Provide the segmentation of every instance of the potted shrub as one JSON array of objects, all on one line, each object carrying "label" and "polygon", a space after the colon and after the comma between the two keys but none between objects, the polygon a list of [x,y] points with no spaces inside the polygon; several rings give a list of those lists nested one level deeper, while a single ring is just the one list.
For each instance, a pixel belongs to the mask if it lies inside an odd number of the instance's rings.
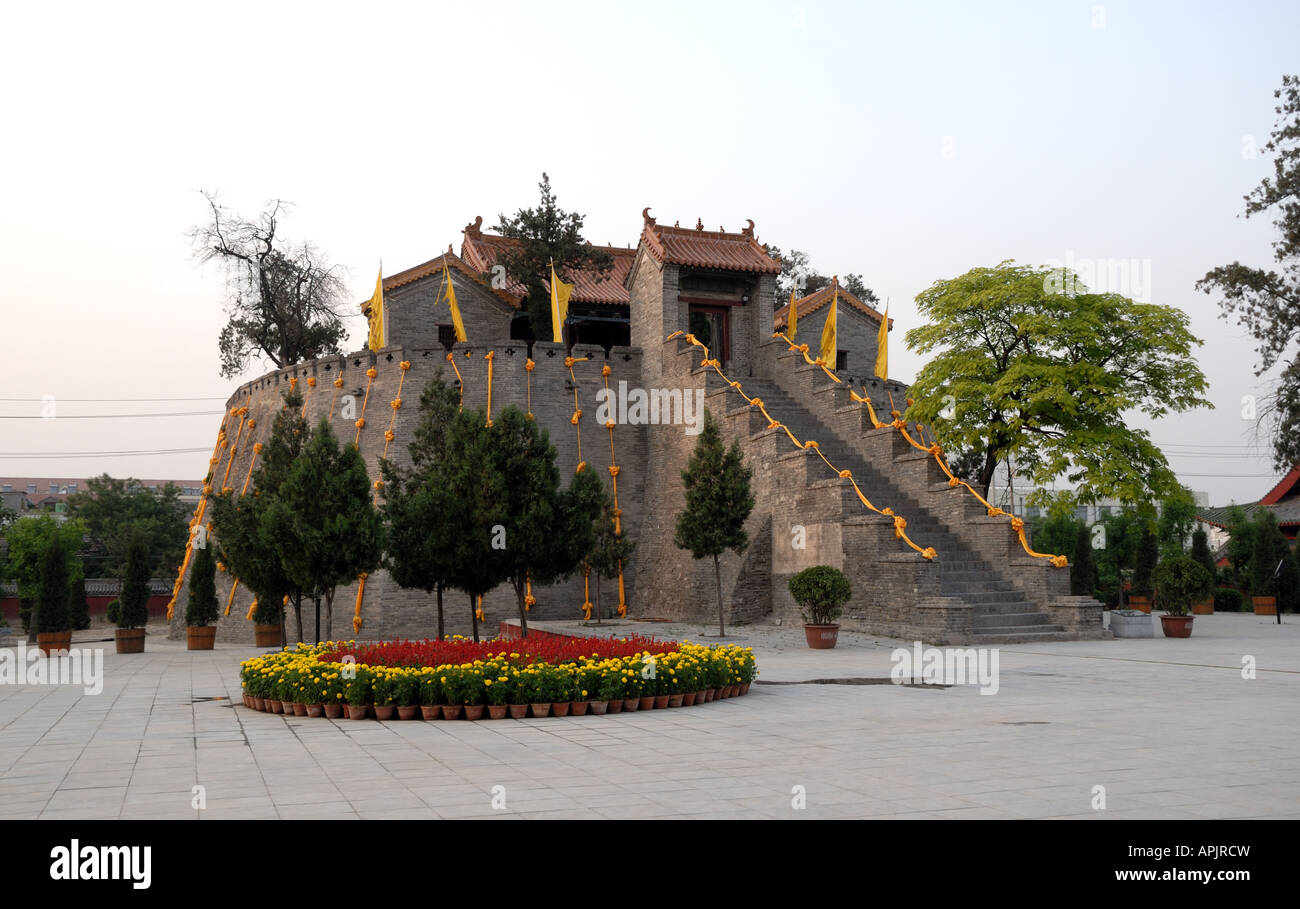
[{"label": "potted shrub", "polygon": [[214,623],[218,620],[219,612],[215,583],[215,564],[210,547],[196,548],[191,572],[189,596],[185,616],[187,628],[187,650],[214,650],[216,628]]},{"label": "potted shrub", "polygon": [[1193,616],[1191,611],[1193,603],[1211,596],[1213,588],[1213,577],[1203,566],[1189,556],[1180,555],[1163,560],[1152,574],[1159,604],[1168,614],[1161,616],[1162,629],[1166,637],[1189,637],[1192,631]]},{"label": "potted shrub", "polygon": [[1145,529],[1139,539],[1134,570],[1128,600],[1128,608],[1150,614],[1153,606],[1152,597],[1155,591],[1153,573],[1157,565],[1159,552],[1156,535],[1149,529]]},{"label": "potted shrub", "polygon": [[1250,561],[1252,604],[1256,615],[1277,615],[1278,579],[1275,575],[1279,565],[1286,557],[1288,550],[1288,543],[1278,527],[1276,520],[1271,510],[1261,506],[1252,520],[1255,528],[1254,547]]},{"label": "potted shrub", "polygon": [[[1206,569],[1212,578],[1216,575],[1216,567],[1208,543],[1208,536],[1203,527],[1199,526],[1194,530],[1190,557]],[[1212,590],[1210,594],[1193,603],[1192,614],[1197,615],[1204,615],[1213,614],[1215,607],[1215,599]]]},{"label": "potted shrub", "polygon": [[143,653],[148,615],[149,586],[151,567],[147,545],[139,535],[134,535],[128,546],[124,581],[113,621],[118,627],[115,633],[116,653]]},{"label": "potted shrub", "polygon": [[57,536],[53,536],[47,545],[41,565],[37,608],[35,620],[38,646],[47,657],[54,653],[69,651],[71,644],[72,616],[69,607],[69,584],[66,554]]},{"label": "potted shrub", "polygon": [[255,632],[255,647],[280,647],[282,642],[281,606],[273,597],[263,597],[259,596],[254,606],[253,617]]},{"label": "potted shrub", "polygon": [[818,565],[806,569],[793,576],[789,582],[789,589],[803,616],[807,643],[812,649],[830,649],[836,645],[839,625],[834,622],[842,613],[844,605],[851,596],[850,582],[842,572],[830,566]]}]

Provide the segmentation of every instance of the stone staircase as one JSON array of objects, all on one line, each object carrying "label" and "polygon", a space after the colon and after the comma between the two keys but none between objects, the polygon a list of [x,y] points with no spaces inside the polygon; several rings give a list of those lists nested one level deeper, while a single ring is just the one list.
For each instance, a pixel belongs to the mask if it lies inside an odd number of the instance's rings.
[{"label": "stone staircase", "polygon": [[[851,471],[864,495],[879,508],[889,508],[906,519],[906,533],[919,547],[934,547],[938,556],[928,562],[894,535],[893,521],[864,507],[847,479],[838,478],[814,452],[797,449],[781,429],[768,429],[767,420],[711,370],[700,366],[700,351],[681,342],[670,342],[665,352],[665,377],[675,373],[687,385],[704,383],[706,407],[719,419],[728,441],[739,440],[755,473],[756,516],[770,521],[772,557],[752,570],[768,571],[773,614],[801,622],[787,587],[790,575],[812,564],[831,564],[849,575],[855,594],[840,621],[847,628],[936,643],[989,644],[1066,641],[1102,637],[1101,603],[1068,594],[1068,571],[1025,556],[1005,517],[991,518],[965,489],[953,489],[931,456],[908,445],[895,430],[872,428],[865,407],[849,399],[847,390],[778,342],[762,347],[757,376],[736,376],[748,396],[761,398],[770,414],[802,441],[813,438],[832,465]],[[805,550],[792,550],[785,527],[804,527],[809,540]],[[727,586],[736,591],[755,586],[743,567]],[[881,395],[876,413],[884,419],[890,411],[883,387],[869,391]]]}]

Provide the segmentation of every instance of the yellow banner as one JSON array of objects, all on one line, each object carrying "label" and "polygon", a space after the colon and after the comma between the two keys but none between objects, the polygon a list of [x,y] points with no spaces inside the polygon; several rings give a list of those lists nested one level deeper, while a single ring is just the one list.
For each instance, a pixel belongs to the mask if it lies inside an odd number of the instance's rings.
[{"label": "yellow banner", "polygon": [[875,365],[874,374],[883,381],[887,380],[888,364],[887,348],[889,325],[888,304],[878,332],[878,351]]},{"label": "yellow banner", "polygon": [[558,279],[552,264],[551,269],[551,301],[553,336],[553,343],[563,343],[562,327],[567,318],[568,304],[574,285],[570,283],[566,283]]},{"label": "yellow banner", "polygon": [[797,327],[797,308],[796,301],[795,290],[792,286],[788,308],[787,331],[787,336],[792,342],[795,338]]},{"label": "yellow banner", "polygon": [[377,279],[375,291],[369,303],[369,312],[368,319],[369,325],[368,348],[373,351],[380,350],[385,344],[385,325],[383,304],[382,269]]},{"label": "yellow banner", "polygon": [[837,285],[833,292],[833,298],[829,313],[825,321],[821,339],[820,356],[826,367],[835,370],[837,361],[837,312],[838,290]]},{"label": "yellow banner", "polygon": [[449,271],[448,266],[444,263],[444,274],[445,294],[450,308],[456,340],[460,342],[468,341],[456,298],[453,283]]}]

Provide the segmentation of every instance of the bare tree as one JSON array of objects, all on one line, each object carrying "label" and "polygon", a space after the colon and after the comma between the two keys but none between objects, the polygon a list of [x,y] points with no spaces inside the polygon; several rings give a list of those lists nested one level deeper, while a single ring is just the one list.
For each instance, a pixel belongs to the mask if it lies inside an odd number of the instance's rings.
[{"label": "bare tree", "polygon": [[243,372],[253,358],[264,355],[279,367],[338,352],[345,332],[342,307],[346,292],[338,266],[329,264],[323,253],[307,241],[291,244],[278,234],[281,216],[288,212],[289,204],[277,199],[267,204],[267,208],[253,220],[233,214],[219,203],[216,193],[202,192],[209,208],[210,220],[191,229],[187,234],[194,246],[194,255],[202,263],[217,262],[226,273],[226,311],[229,319],[219,335],[222,376],[232,378]]}]

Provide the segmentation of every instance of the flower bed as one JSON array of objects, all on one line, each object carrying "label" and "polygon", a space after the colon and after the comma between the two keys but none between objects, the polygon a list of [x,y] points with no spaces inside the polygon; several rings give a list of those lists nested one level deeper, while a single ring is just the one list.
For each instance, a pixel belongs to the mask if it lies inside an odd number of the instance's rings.
[{"label": "flower bed", "polygon": [[690,705],[746,693],[758,670],[751,649],[732,645],[704,646],[634,637],[626,638],[548,638],[477,643],[459,638],[443,641],[301,644],[296,649],[254,658],[240,664],[245,704],[258,710],[339,717],[345,709],[350,717],[447,719],[516,716],[561,716]]}]

